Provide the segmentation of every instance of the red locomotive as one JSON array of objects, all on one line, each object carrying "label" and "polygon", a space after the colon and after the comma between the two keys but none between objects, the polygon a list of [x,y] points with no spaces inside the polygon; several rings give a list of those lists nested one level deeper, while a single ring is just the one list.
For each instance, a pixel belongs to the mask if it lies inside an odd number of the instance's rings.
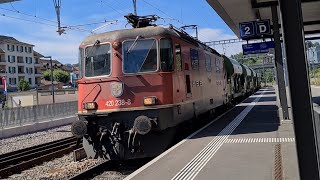
[{"label": "red locomotive", "polygon": [[227,79],[222,56],[214,50],[183,32],[172,27],[168,28],[142,25],[145,21],[139,21],[141,27],[131,29],[119,30],[90,36],[84,39],[80,46],[80,59],[82,78],[78,81],[79,89],[78,111],[79,121],[73,124],[71,132],[78,137],[83,137],[83,145],[88,156],[93,158],[102,157],[109,159],[129,159],[154,156],[159,154],[167,148],[175,135],[177,126],[183,122],[190,120],[194,117],[228,103],[228,96],[226,88]]}]

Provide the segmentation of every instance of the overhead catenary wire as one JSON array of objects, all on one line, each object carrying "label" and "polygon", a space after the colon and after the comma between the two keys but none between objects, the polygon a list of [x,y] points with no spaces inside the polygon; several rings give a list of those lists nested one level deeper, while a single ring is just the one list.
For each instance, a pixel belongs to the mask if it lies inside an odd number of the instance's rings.
[{"label": "overhead catenary wire", "polygon": [[[108,22],[115,21],[117,20],[103,20],[105,21],[94,22],[85,24],[77,25],[69,25],[61,23],[61,27],[62,26],[67,29],[80,31],[81,32],[91,32],[91,30],[80,28],[78,27],[85,26],[94,25],[98,24],[102,24]],[[37,16],[36,16],[22,12],[16,9],[14,10],[9,9],[1,7],[0,8],[1,9],[5,11],[11,12],[22,15],[34,18],[48,22],[52,23],[57,24],[57,21],[55,21]],[[13,16],[9,16],[5,14],[1,14],[1,16],[7,17],[10,18],[17,19],[21,20],[35,23],[40,24],[46,25],[54,27],[59,27],[56,25],[50,24],[37,21],[20,18],[15,17]]]},{"label": "overhead catenary wire", "polygon": [[[107,2],[104,2],[109,5],[107,7],[111,8],[113,10],[119,14],[120,15],[122,16],[125,15],[113,7],[111,3]],[[126,12],[120,9],[118,10],[120,10],[125,13],[126,13]],[[115,0],[115,2],[116,2],[116,1]]]},{"label": "overhead catenary wire", "polygon": [[[56,21],[55,21],[47,19],[37,16],[32,15],[30,14],[24,13],[20,11],[16,10],[12,10],[0,7],[0,9],[11,12],[26,16],[34,18],[45,21],[56,24],[58,22]],[[46,23],[39,23],[39,21],[28,20],[21,18],[19,18],[21,20],[25,20],[31,22],[35,22],[39,24],[49,25],[48,24]],[[90,32],[89,30],[77,28],[72,28],[72,30],[78,30],[84,32],[82,31],[86,31]],[[8,15],[4,15],[2,16],[7,16],[8,18]],[[63,24],[61,25],[67,26],[69,25],[65,25]],[[16,19],[17,19],[16,17],[12,17]],[[55,25],[54,25],[55,27],[59,27]],[[50,24],[51,27],[52,25],[53,24]]]},{"label": "overhead catenary wire", "polygon": [[185,26],[186,24],[183,23],[177,19],[174,18],[159,8],[152,4],[144,0],[141,0],[150,6],[154,8],[160,12],[164,14],[170,18],[174,19],[179,23]]},{"label": "overhead catenary wire", "polygon": [[[56,25],[50,24],[38,21],[26,19],[21,18],[8,15],[1,13],[0,12],[0,16],[13,19],[19,20],[23,21],[30,22],[38,24],[40,24],[53,27],[59,27]],[[83,29],[75,29],[71,28],[69,29],[76,30],[83,32],[91,32],[91,31]]]},{"label": "overhead catenary wire", "polygon": [[43,18],[29,14],[21,12],[21,11],[16,10],[12,10],[1,7],[0,8],[1,9],[7,11],[16,13],[27,16],[39,19],[50,22],[55,23],[57,23],[57,21],[55,21]]},{"label": "overhead catenary wire", "polygon": [[1,16],[14,19],[20,20],[24,21],[31,22],[39,24],[48,25],[46,26],[58,27],[56,25],[45,23],[37,21],[25,19],[17,17],[11,16],[4,14],[1,13],[0,16]]}]

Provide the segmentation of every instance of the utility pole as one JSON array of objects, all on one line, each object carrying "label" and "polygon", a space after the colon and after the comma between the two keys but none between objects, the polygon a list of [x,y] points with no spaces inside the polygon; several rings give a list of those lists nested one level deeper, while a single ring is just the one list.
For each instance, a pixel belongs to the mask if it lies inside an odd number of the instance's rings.
[{"label": "utility pole", "polygon": [[137,15],[136,4],[136,0],[133,0],[134,11],[134,15]]},{"label": "utility pole", "polygon": [[53,72],[52,61],[52,57],[50,56],[46,56],[42,58],[50,58],[50,64],[51,78],[51,87],[52,99],[54,105],[55,102],[54,87],[53,78]]}]

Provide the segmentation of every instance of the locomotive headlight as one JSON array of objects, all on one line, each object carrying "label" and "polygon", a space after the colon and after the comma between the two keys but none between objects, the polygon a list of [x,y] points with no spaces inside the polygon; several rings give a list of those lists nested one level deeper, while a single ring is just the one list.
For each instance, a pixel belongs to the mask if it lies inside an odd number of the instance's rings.
[{"label": "locomotive headlight", "polygon": [[93,110],[97,109],[97,103],[95,102],[88,102],[84,103],[84,109],[89,110]]},{"label": "locomotive headlight", "polygon": [[153,105],[157,104],[156,103],[157,98],[155,97],[144,97],[144,98],[143,102],[145,106]]}]

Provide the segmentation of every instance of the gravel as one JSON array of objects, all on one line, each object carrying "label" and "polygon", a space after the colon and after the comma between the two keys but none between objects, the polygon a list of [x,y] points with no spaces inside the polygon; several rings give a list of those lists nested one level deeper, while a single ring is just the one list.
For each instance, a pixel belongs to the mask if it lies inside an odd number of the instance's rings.
[{"label": "gravel", "polygon": [[131,169],[133,170],[128,170],[112,171],[107,171],[99,175],[92,179],[95,180],[121,180],[125,178],[127,176],[134,172],[137,169]]},{"label": "gravel", "polygon": [[85,159],[81,161],[77,162],[73,162],[73,154],[71,153],[69,154],[64,156],[60,158],[57,158],[53,160],[31,168],[27,170],[23,171],[19,174],[12,175],[7,179],[12,180],[58,180],[67,179],[93,166],[97,164],[102,162],[101,160],[93,159]]},{"label": "gravel", "polygon": [[60,127],[34,133],[27,134],[4,139],[0,140],[0,154],[2,154],[22,149],[30,147],[37,145],[54,141],[68,137],[72,137],[72,133],[70,132],[71,126],[69,125],[67,126],[62,126]]}]

